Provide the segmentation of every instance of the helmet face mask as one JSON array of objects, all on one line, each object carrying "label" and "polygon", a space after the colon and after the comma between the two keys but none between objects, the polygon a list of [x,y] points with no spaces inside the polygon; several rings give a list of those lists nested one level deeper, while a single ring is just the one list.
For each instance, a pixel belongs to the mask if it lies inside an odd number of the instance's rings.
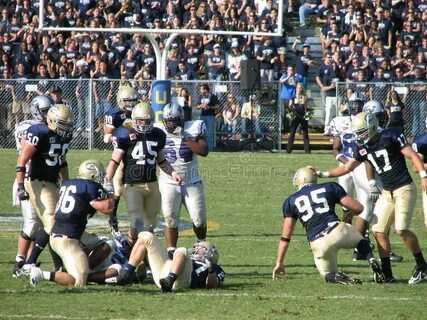
[{"label": "helmet face mask", "polygon": [[348,103],[348,108],[351,115],[355,115],[361,112],[366,100],[366,97],[362,94],[358,92],[354,92],[350,97]]},{"label": "helmet face mask", "polygon": [[47,124],[50,130],[56,132],[59,136],[63,137],[67,137],[71,135],[74,123],[74,117],[72,111],[68,107],[63,104],[54,104],[49,110],[47,116]]},{"label": "helmet face mask", "polygon": [[146,134],[150,132],[152,130],[154,123],[155,116],[153,111],[151,107],[147,103],[143,103],[143,102],[138,104],[133,108],[131,118],[132,116],[132,125],[135,130],[140,133]]},{"label": "helmet face mask", "polygon": [[183,110],[181,106],[177,104],[170,103],[165,106],[163,110],[163,123],[166,131],[171,134],[176,133],[176,130],[181,128],[183,127],[184,119],[184,114]]},{"label": "helmet face mask", "polygon": [[132,111],[132,110],[137,103],[138,101],[136,92],[134,88],[129,86],[124,86],[119,89],[119,90],[117,94],[117,103],[120,109],[121,109],[125,111]]},{"label": "helmet face mask", "polygon": [[82,179],[91,180],[101,184],[103,182],[105,175],[105,170],[103,166],[98,160],[91,159],[83,162],[79,167],[79,173],[78,177]]},{"label": "helmet face mask", "polygon": [[316,174],[314,170],[308,167],[304,167],[297,170],[293,178],[293,182],[294,188],[298,191],[303,187],[307,185],[317,183],[317,178]]},{"label": "helmet face mask", "polygon": [[191,249],[189,249],[189,252],[192,260],[203,262],[207,259],[211,261],[213,264],[217,264],[219,259],[219,252],[217,247],[213,244],[207,241],[200,241],[202,242],[195,243]]},{"label": "helmet face mask", "polygon": [[55,104],[52,98],[48,96],[35,96],[37,97],[33,98],[30,104],[30,112],[32,116],[32,118],[41,121],[46,122],[47,116],[47,114],[51,106]]},{"label": "helmet face mask", "polygon": [[378,121],[376,117],[372,114],[368,112],[362,112],[355,116],[355,117],[352,121],[351,126],[354,133],[356,137],[356,142],[360,147],[370,142],[378,133]]}]

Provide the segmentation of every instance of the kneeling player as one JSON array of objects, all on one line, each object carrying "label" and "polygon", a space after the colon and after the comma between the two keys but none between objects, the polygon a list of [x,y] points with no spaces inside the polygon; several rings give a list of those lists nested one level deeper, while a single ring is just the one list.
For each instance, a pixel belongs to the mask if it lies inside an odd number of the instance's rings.
[{"label": "kneeling player", "polygon": [[285,200],[283,207],[284,220],[281,238],[278,247],[276,265],[273,270],[273,280],[284,274],[284,259],[289,246],[296,222],[299,219],[303,225],[312,250],[317,269],[327,282],[333,283],[350,284],[362,283],[359,279],[351,278],[338,271],[337,260],[337,251],[342,248],[356,248],[368,261],[374,276],[375,282],[380,283],[384,282],[384,276],[378,263],[374,258],[368,241],[351,225],[340,221],[335,212],[335,205],[339,204],[349,209],[349,214],[358,215],[363,211],[363,206],[356,200],[347,195],[343,188],[335,182],[329,182],[317,185],[317,177],[315,171],[307,167],[298,169],[293,178],[293,183],[297,191]]},{"label": "kneeling player", "polygon": [[[85,232],[87,219],[91,217],[98,211],[108,215],[112,212],[114,201],[112,195],[107,195],[101,184],[105,175],[105,171],[101,163],[96,160],[87,160],[82,163],[79,168],[79,178],[64,181],[60,190],[60,197],[56,208],[50,241],[52,248],[61,258],[67,272],[43,272],[39,267],[32,267],[30,271],[30,282],[33,287],[43,280],[52,280],[59,284],[64,285],[85,286],[90,269],[87,256],[83,250],[82,243],[88,246],[93,237]],[[95,242],[99,242],[96,236]]]}]

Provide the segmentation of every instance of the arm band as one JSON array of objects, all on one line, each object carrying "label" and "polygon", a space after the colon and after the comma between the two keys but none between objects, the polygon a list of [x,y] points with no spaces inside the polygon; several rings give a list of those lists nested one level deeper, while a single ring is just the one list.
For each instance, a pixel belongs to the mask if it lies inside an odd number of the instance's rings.
[{"label": "arm band", "polygon": [[119,167],[120,163],[113,159],[109,160],[112,161],[117,165],[118,165]]},{"label": "arm band", "polygon": [[323,172],[321,172],[321,177],[326,178],[330,177],[329,176],[329,172],[327,171]]},{"label": "arm band", "polygon": [[291,240],[290,238],[281,237],[280,240],[280,241],[289,243]]},{"label": "arm band", "polygon": [[339,161],[339,159],[341,156],[345,156],[344,155],[340,153],[340,155],[339,153],[336,157],[336,160]]},{"label": "arm band", "polygon": [[68,166],[68,165],[67,161],[66,161],[62,163],[60,167],[63,168]]},{"label": "arm band", "polygon": [[420,178],[422,179],[426,177],[427,177],[427,172],[424,170],[423,170],[419,172]]},{"label": "arm band", "polygon": [[24,166],[17,166],[16,168],[16,172],[21,172],[25,173],[26,171],[26,167]]}]

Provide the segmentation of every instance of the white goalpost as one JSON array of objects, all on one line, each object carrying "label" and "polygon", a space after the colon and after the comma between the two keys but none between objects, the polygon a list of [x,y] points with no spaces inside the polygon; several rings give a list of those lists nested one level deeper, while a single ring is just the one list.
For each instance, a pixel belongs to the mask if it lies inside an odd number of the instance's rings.
[{"label": "white goalpost", "polygon": [[[193,29],[158,29],[136,28],[92,28],[70,27],[47,27],[43,25],[45,14],[44,8],[45,4],[45,0],[40,0],[39,13],[39,25],[38,29],[41,31],[89,32],[105,32],[128,33],[142,33],[150,42],[153,48],[154,53],[156,57],[156,80],[164,80],[166,77],[166,65],[167,53],[172,42],[178,35],[199,34],[208,34],[232,36],[235,35],[243,35],[281,37],[283,34],[283,0],[278,0],[278,26],[275,32],[261,32],[239,31],[225,31],[215,30]],[[157,42],[152,35],[156,33],[159,34],[170,34],[165,43],[163,53]]]}]

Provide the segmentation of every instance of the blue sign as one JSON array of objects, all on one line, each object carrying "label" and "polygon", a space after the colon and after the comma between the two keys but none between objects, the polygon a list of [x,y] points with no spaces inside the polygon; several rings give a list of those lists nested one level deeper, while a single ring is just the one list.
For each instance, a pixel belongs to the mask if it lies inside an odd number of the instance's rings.
[{"label": "blue sign", "polygon": [[151,105],[155,114],[156,123],[162,122],[162,118],[163,110],[164,106],[170,102],[171,98],[171,80],[157,80],[152,82],[151,89]]}]

